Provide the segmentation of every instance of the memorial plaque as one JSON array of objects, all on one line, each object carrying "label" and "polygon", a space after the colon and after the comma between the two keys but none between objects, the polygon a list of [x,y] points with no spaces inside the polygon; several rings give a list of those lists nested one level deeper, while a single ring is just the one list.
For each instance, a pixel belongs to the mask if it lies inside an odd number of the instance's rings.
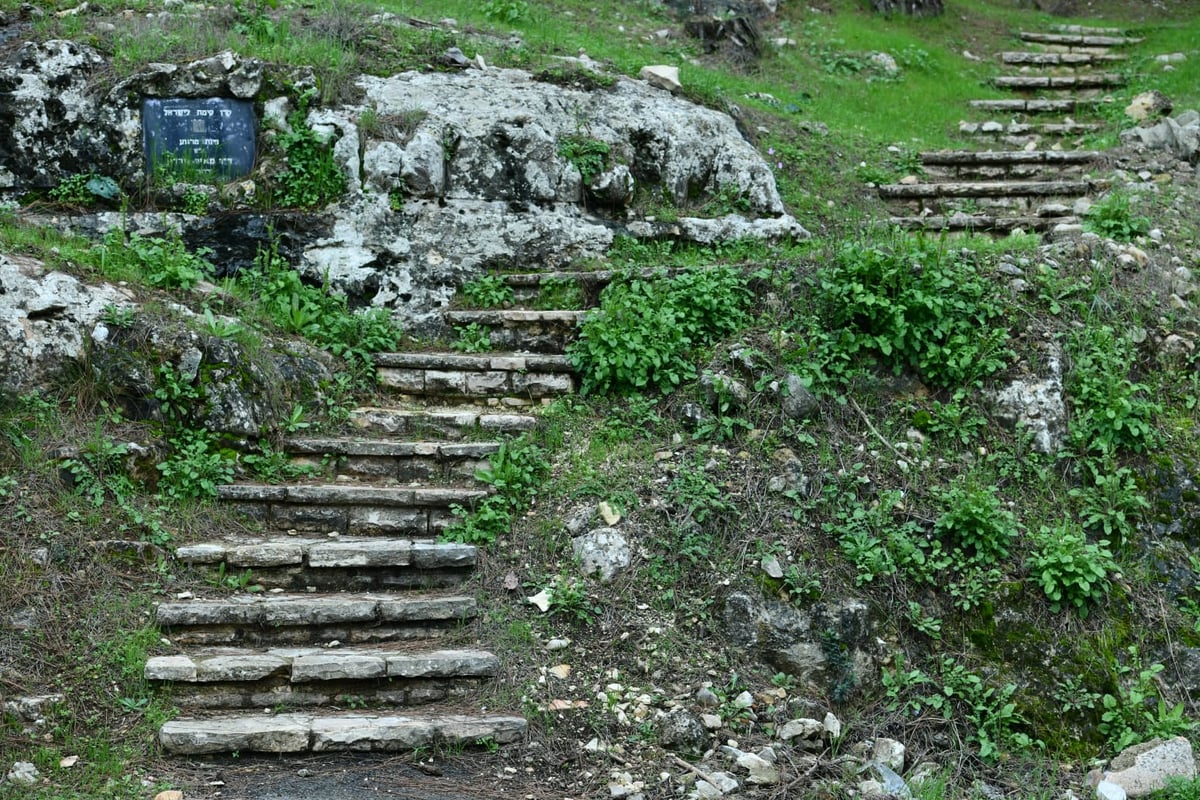
[{"label": "memorial plaque", "polygon": [[148,170],[151,175],[168,171],[182,179],[194,174],[224,178],[236,178],[247,174],[253,169],[256,152],[256,127],[253,106],[251,101],[220,98],[157,98],[143,100],[142,115],[144,147]]}]

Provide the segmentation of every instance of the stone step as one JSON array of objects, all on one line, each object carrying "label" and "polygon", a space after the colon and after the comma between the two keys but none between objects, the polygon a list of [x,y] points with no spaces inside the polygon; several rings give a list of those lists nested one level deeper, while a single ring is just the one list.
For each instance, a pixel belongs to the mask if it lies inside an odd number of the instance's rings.
[{"label": "stone step", "polygon": [[1052,165],[1090,163],[1101,157],[1101,150],[1038,150],[988,151],[946,150],[942,151],[920,153],[922,164],[929,166],[1000,166],[1012,164],[1043,164]]},{"label": "stone step", "polygon": [[391,648],[274,648],[262,650],[223,648],[149,659],[143,673],[147,681],[172,683],[171,702],[192,709],[306,707],[321,706],[370,705],[411,706],[465,697],[477,690],[481,683],[498,673],[498,658],[489,652],[470,650],[443,650],[431,651]]},{"label": "stone step", "polygon": [[1061,223],[1073,224],[1078,222],[1077,218],[1070,216],[1065,217],[1019,216],[1002,216],[960,213],[951,215],[911,216],[897,216],[889,218],[889,225],[909,230],[998,232],[1009,233],[1017,229],[1041,232],[1048,230]]},{"label": "stone step", "polygon": [[262,752],[281,753],[340,751],[404,751],[436,745],[464,746],[514,743],[521,740],[527,732],[527,720],[513,716],[485,716],[461,714],[388,716],[373,714],[265,714],[257,713],[206,718],[176,719],[165,723],[159,733],[159,741],[165,752],[183,755]]},{"label": "stone step", "polygon": [[1016,51],[1008,51],[1000,54],[1001,62],[1007,65],[1016,65],[1042,67],[1087,67],[1103,64],[1108,64],[1126,60],[1127,56],[1123,54],[1113,53],[1094,54],[1090,53],[1059,53]]},{"label": "stone step", "polygon": [[363,407],[351,411],[349,422],[355,427],[371,434],[391,436],[433,436],[457,440],[508,434],[513,435],[533,430],[537,424],[537,418],[531,414],[501,413],[469,408],[425,408],[421,409],[401,408]]},{"label": "stone step", "polygon": [[327,594],[237,594],[222,598],[164,602],[156,607],[156,622],[175,644],[225,645],[236,644],[321,644],[335,641],[356,644],[436,637],[476,614],[476,603],[473,597],[451,595]]},{"label": "stone step", "polygon": [[453,398],[465,400],[494,399],[510,405],[522,405],[573,393],[576,388],[573,369],[565,356],[546,354],[514,353],[469,355],[442,353],[388,353],[375,356],[378,379],[383,387],[399,394],[445,400]]},{"label": "stone step", "polygon": [[467,326],[472,324],[488,328],[490,343],[494,348],[536,353],[561,353],[566,345],[575,338],[579,324],[586,312],[577,310],[563,310],[549,311],[522,309],[506,309],[502,310],[457,310],[445,312],[444,317],[448,324],[455,327]]},{"label": "stone step", "polygon": [[1085,195],[1101,186],[1100,182],[1084,181],[1015,181],[896,184],[879,185],[878,192],[882,199],[961,198],[1067,196]]},{"label": "stone step", "polygon": [[998,88],[1014,90],[1066,90],[1108,88],[1123,86],[1125,81],[1122,75],[1114,73],[1096,73],[1092,74],[1065,76],[1001,76],[993,79],[992,84]]},{"label": "stone step", "polygon": [[1059,123],[1002,123],[997,121],[971,122],[964,121],[959,124],[959,133],[971,136],[978,135],[998,137],[1043,136],[1057,137],[1077,136],[1102,130],[1104,126],[1099,123],[1081,123],[1070,121]]},{"label": "stone step", "polygon": [[1050,27],[1054,32],[1064,34],[1112,36],[1121,36],[1125,35],[1125,31],[1119,28],[1105,27],[1095,27],[1072,24],[1058,24]]},{"label": "stone step", "polygon": [[1082,101],[1072,98],[1063,99],[1023,99],[973,100],[968,102],[971,107],[979,110],[1034,114],[1049,113],[1073,113],[1077,107],[1089,105],[1091,101]]},{"label": "stone step", "polygon": [[284,440],[283,446],[294,462],[332,469],[333,474],[395,479],[400,481],[427,480],[442,478],[471,478],[477,470],[487,465],[489,457],[499,449],[500,442],[399,441],[394,439],[368,439],[348,437],[303,437]]},{"label": "stone step", "polygon": [[1088,33],[1043,33],[1020,31],[1020,40],[1027,42],[1041,44],[1048,44],[1078,47],[1104,48],[1130,45],[1140,43],[1144,39],[1119,35],[1099,35]]},{"label": "stone step", "polygon": [[456,543],[376,537],[307,538],[297,536],[270,538],[242,537],[235,541],[214,541],[182,546],[175,550],[175,559],[194,565],[210,566],[225,565],[230,576],[250,569],[252,583],[268,588],[277,587],[299,590],[311,588],[359,591],[453,586],[461,583],[475,566],[477,553],[472,545]]},{"label": "stone step", "polygon": [[235,484],[218,487],[218,499],[261,523],[269,529],[364,535],[403,535],[421,537],[436,537],[453,519],[451,507],[457,505],[469,507],[487,495],[487,489],[470,487],[355,484],[347,482],[334,484],[293,484],[289,485]]}]

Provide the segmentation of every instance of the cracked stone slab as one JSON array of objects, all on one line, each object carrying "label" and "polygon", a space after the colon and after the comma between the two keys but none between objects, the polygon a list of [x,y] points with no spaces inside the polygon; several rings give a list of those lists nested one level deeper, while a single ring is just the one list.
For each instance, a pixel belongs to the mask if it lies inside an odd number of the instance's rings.
[{"label": "cracked stone slab", "polygon": [[357,680],[378,678],[386,676],[388,671],[388,660],[380,655],[330,651],[322,653],[297,657],[292,663],[291,682],[295,683],[311,681],[338,680]]},{"label": "cracked stone slab", "polygon": [[301,752],[309,749],[312,724],[312,717],[305,715],[282,714],[272,716],[260,715],[256,716],[197,720],[173,720],[164,724],[159,734],[160,745],[168,752],[189,755],[231,752],[263,752],[274,753]]},{"label": "cracked stone slab", "polygon": [[387,657],[387,676],[392,677],[415,678],[446,677],[490,677],[497,674],[499,666],[498,658],[490,653],[475,651],[455,651],[447,650],[421,654],[411,654],[395,655]]}]

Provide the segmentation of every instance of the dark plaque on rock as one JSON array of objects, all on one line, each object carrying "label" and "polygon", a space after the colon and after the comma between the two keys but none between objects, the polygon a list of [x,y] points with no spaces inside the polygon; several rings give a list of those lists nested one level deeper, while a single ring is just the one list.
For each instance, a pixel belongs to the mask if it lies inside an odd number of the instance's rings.
[{"label": "dark plaque on rock", "polygon": [[248,174],[254,166],[256,150],[256,128],[253,105],[250,101],[221,98],[157,98],[143,100],[142,115],[144,147],[149,174],[153,175],[166,173],[187,181],[188,176],[234,178]]}]

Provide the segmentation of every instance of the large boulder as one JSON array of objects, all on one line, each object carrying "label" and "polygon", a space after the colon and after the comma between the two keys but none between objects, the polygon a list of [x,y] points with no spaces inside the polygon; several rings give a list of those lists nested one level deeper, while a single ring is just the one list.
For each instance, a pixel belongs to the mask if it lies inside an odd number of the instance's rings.
[{"label": "large boulder", "polygon": [[30,258],[0,255],[0,391],[18,394],[35,393],[78,370],[84,361],[88,333],[95,327],[108,308],[122,308],[132,305],[132,296],[125,290],[108,284],[90,285],[64,273],[50,270],[42,263]]}]

